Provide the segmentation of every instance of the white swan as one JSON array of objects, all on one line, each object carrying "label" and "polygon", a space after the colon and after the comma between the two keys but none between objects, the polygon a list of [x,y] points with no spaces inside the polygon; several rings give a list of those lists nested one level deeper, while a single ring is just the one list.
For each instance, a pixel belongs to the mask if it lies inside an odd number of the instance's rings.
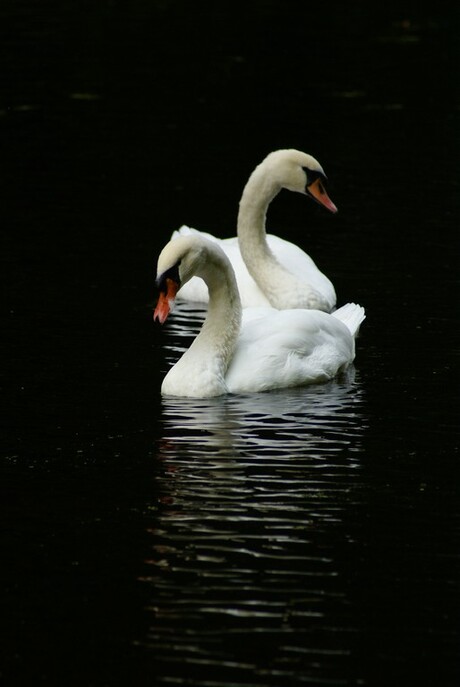
[{"label": "white swan", "polygon": [[[271,152],[252,173],[244,189],[240,203],[237,227],[238,237],[222,240],[185,226],[173,233],[172,238],[193,233],[200,233],[211,240],[218,242],[229,258],[235,271],[243,307],[272,306],[279,309],[296,308],[312,308],[331,312],[336,303],[336,294],[332,283],[317,267],[311,257],[296,245],[276,236],[266,234],[265,221],[269,204],[283,188],[301,193],[313,198],[333,213],[338,211],[328,196],[324,187],[325,174],[319,162],[310,155],[293,149]],[[208,302],[207,288],[201,279],[195,277],[179,291],[178,300]]]},{"label": "white swan", "polygon": [[209,302],[207,316],[200,332],[189,348],[165,376],[161,388],[162,394],[169,395],[204,398],[230,393],[255,392],[327,381],[348,367],[355,357],[355,336],[364,317],[364,308],[350,303],[331,314],[315,310],[291,309],[282,311],[271,308],[250,308],[242,311],[235,275],[228,258],[216,243],[197,235],[189,235],[170,241],[163,249],[158,260],[157,283],[160,293],[153,317],[163,323],[174,306],[174,300],[180,287],[196,274],[206,282],[209,292]]}]

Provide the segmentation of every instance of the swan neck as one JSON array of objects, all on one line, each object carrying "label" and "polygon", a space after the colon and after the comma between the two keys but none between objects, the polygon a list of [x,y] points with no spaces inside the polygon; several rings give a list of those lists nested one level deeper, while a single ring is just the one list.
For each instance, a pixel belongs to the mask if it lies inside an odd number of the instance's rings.
[{"label": "swan neck", "polygon": [[238,238],[241,255],[248,271],[260,289],[274,308],[285,308],[283,294],[280,290],[280,284],[291,291],[297,289],[297,281],[280,263],[270,248],[267,241],[266,226],[266,216],[270,202],[276,197],[282,187],[274,181],[261,165],[252,174],[244,190],[240,203],[238,219]]},{"label": "swan neck", "polygon": [[189,395],[200,396],[216,396],[227,392],[225,377],[229,364],[234,354],[241,326],[242,311],[240,298],[234,273],[228,261],[218,260],[214,262],[210,259],[202,273],[197,272],[197,276],[201,276],[206,283],[209,291],[209,299],[207,316],[199,334],[177,364],[178,373],[182,367],[185,375],[187,370],[193,369],[194,375],[193,388]]},{"label": "swan neck", "polygon": [[257,167],[246,184],[240,201],[238,219],[238,238],[241,252],[244,260],[248,259],[250,263],[255,250],[269,254],[271,253],[266,240],[266,217],[269,205],[282,188],[267,177],[258,167]]},{"label": "swan neck", "polygon": [[224,375],[235,348],[241,324],[242,309],[235,279],[223,279],[217,284],[211,284],[207,283],[209,291],[209,299],[207,316],[200,333],[197,338],[206,344],[211,343],[217,357],[221,362]]}]

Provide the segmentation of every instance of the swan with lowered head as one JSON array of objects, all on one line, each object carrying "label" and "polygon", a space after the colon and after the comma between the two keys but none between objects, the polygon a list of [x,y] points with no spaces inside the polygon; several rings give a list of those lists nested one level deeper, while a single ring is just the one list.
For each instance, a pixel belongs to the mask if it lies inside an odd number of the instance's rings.
[{"label": "swan with lowered head", "polygon": [[268,307],[242,309],[234,272],[227,257],[218,244],[198,235],[189,235],[172,240],[163,249],[158,259],[157,282],[160,293],[153,317],[163,324],[173,308],[176,295],[182,285],[196,275],[204,279],[209,291],[209,304],[206,318],[201,330],[189,348],[165,376],[161,388],[162,394],[169,395],[206,398],[229,393],[256,392],[328,381],[338,373],[345,370],[355,357],[355,336],[365,315],[362,306],[348,304],[331,314],[316,310],[297,309],[279,310]]},{"label": "swan with lowered head", "polygon": [[[317,309],[332,312],[336,303],[336,296],[333,284],[317,267],[311,257],[296,245],[277,236],[266,233],[265,224],[267,211],[270,203],[283,188],[307,195],[334,213],[338,210],[328,196],[324,185],[326,177],[323,169],[317,160],[310,155],[294,149],[273,151],[253,171],[244,189],[240,202],[237,226],[237,237],[222,240],[210,235],[185,226],[173,233],[172,238],[197,232],[219,243],[230,259],[235,272],[243,307],[271,306],[278,309],[297,308]],[[203,280],[194,277],[178,293],[178,300],[208,302],[208,292]]]}]

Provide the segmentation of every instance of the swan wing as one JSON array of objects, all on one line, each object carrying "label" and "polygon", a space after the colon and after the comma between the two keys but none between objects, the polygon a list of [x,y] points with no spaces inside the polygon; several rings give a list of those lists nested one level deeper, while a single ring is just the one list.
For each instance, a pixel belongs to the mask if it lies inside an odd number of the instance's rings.
[{"label": "swan wing", "polygon": [[254,312],[250,309],[243,312],[243,324],[236,350],[226,374],[225,380],[230,392],[239,393],[269,390],[327,381],[343,370],[353,361],[355,352],[354,339],[346,325],[337,318],[321,311],[293,310],[278,311],[267,309],[258,309]]}]

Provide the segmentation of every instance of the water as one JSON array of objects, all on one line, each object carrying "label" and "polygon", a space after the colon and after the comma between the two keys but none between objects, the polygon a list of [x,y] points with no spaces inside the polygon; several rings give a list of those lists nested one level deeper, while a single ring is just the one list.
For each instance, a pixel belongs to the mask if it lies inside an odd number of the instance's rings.
[{"label": "water", "polygon": [[[2,255],[7,307],[2,315],[4,426],[2,453],[2,680],[5,685],[196,685],[202,687],[288,687],[292,685],[457,685],[459,633],[458,240],[458,93],[455,44],[457,12],[442,3],[426,10],[392,2],[308,8],[297,2],[276,2],[222,3],[207,13],[189,3],[136,1],[128,3],[48,2],[38,14],[35,3],[4,2],[0,11],[4,68],[0,77]],[[329,191],[340,212],[334,217],[295,194],[282,193],[270,207],[268,227],[307,249],[336,286],[339,304],[352,299],[367,307],[354,366],[347,375],[323,386],[200,401],[160,398],[162,376],[197,333],[205,311],[182,306],[162,329],[153,320],[155,258],[172,231],[183,222],[223,236],[233,234],[239,195],[251,169],[272,149],[289,145],[318,156],[330,178]]]},{"label": "water", "polygon": [[[157,526],[151,531],[153,555],[147,583],[155,588],[151,626],[145,644],[161,657],[168,675],[177,674],[177,650],[187,664],[190,684],[200,684],[214,674],[215,684],[301,684],[307,681],[326,683],[335,677],[340,685],[351,653],[349,600],[341,578],[343,548],[347,548],[352,533],[343,528],[343,512],[358,505],[361,487],[359,454],[365,425],[360,388],[351,379],[302,391],[250,395],[202,402],[165,400],[163,410],[165,428],[159,454],[163,469],[158,481],[160,492]],[[222,665],[228,669],[225,677],[221,676]]]}]

